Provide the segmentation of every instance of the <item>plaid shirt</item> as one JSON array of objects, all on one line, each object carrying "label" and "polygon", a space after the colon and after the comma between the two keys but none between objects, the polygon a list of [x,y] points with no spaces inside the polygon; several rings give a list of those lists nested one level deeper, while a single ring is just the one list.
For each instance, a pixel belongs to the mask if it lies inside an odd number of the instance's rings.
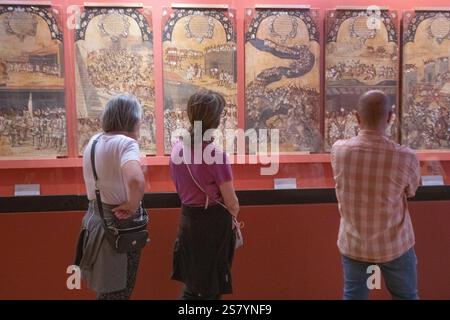
[{"label": "plaid shirt", "polygon": [[341,254],[359,261],[381,263],[390,261],[399,257],[412,247],[415,242],[414,233],[407,205],[407,197],[413,197],[420,183],[420,169],[419,162],[414,152],[407,147],[398,145],[376,131],[366,130],[361,130],[358,136],[347,140],[339,140],[332,147],[331,156],[337,196],[341,218],[338,239],[337,243]]}]

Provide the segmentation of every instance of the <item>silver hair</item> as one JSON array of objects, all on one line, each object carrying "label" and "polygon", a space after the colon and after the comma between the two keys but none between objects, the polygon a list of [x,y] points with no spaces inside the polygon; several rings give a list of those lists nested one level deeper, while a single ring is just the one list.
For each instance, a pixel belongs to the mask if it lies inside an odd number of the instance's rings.
[{"label": "silver hair", "polygon": [[104,132],[118,131],[133,132],[142,115],[142,108],[137,98],[132,95],[124,94],[120,94],[109,100],[101,116],[101,125]]}]

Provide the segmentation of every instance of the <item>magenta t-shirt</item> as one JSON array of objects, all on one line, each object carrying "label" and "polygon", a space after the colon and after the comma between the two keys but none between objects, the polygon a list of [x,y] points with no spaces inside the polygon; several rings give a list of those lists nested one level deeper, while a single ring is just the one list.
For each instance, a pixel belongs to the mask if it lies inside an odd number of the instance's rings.
[{"label": "magenta t-shirt", "polygon": [[[204,143],[202,147],[202,155],[205,148],[208,148],[207,153],[211,155],[213,159],[221,159],[218,161],[205,160],[210,163],[209,165],[201,156],[201,163],[197,164],[194,163],[194,155],[193,146],[191,149],[191,158],[189,166],[192,174],[200,185],[209,195],[209,205],[215,205],[219,201],[223,202],[219,187],[223,183],[233,180],[231,166],[228,157],[222,150],[212,143]],[[180,199],[183,204],[191,206],[204,206],[206,202],[206,196],[196,185],[192,179],[186,166],[183,160],[189,161],[189,158],[183,156],[183,144],[180,140],[174,146],[172,150],[170,162],[170,173]]]}]

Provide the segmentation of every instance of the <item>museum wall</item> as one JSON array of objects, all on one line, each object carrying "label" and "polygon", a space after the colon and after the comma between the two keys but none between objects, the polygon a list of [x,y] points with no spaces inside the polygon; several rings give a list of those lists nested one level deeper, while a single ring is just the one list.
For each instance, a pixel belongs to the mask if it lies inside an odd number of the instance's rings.
[{"label": "museum wall", "polygon": [[[340,299],[342,289],[342,280],[340,260],[336,245],[339,217],[336,204],[314,205],[243,207],[240,215],[245,224],[245,246],[237,252],[233,269],[235,294],[226,298],[245,299]],[[78,212],[2,214],[0,220],[3,230],[0,236],[0,249],[5,257],[0,276],[0,299],[62,299],[95,298],[84,286],[82,291],[68,291],[65,286],[67,265],[71,264],[82,213]],[[411,202],[411,212],[417,240],[416,248],[419,261],[419,286],[421,297],[427,299],[450,299],[450,280],[447,270],[450,270],[450,234],[447,227],[450,223],[449,201]],[[85,194],[77,142],[74,135],[68,135],[68,158],[31,160],[0,160],[0,196],[14,195],[14,184],[41,184],[41,194]],[[179,217],[178,209],[152,210],[151,233],[152,242],[145,250],[134,297],[142,299],[174,299],[178,297],[180,286],[170,279],[172,249]],[[299,188],[334,187],[328,154],[299,154],[282,156],[277,176],[260,176],[260,164],[232,165],[237,189],[273,189],[274,178],[295,177]],[[168,159],[164,155],[163,73],[161,24],[163,7],[169,6],[170,1],[140,1],[152,7],[154,38],[154,63],[156,138],[156,155],[146,159],[147,192],[174,191],[167,167]],[[245,79],[244,30],[245,10],[257,4],[298,4],[297,1],[242,0],[238,1],[179,1],[175,3],[213,3],[228,4],[236,10],[237,40],[237,85],[238,127],[245,127]],[[67,126],[68,132],[76,132],[74,44],[74,34],[64,27],[64,47]],[[450,184],[450,153],[419,152],[423,174],[443,174],[446,184]],[[416,7],[440,7],[448,5],[446,0],[390,1],[388,7],[399,12]],[[303,1],[319,9],[322,29],[326,9],[332,9],[337,5],[334,0]],[[56,7],[63,9],[72,4],[82,4],[83,1],[52,1]],[[374,1],[339,1],[339,5],[372,5]],[[388,299],[387,291],[375,292],[374,298]],[[115,0],[97,2],[124,3]],[[322,71],[321,85],[323,90],[324,80]],[[322,113],[324,107],[322,99],[321,104]],[[325,40],[321,34],[321,44]]]},{"label": "museum wall", "polygon": [[[245,245],[236,252],[233,268],[234,294],[224,297],[228,299],[340,299],[342,291],[342,268],[336,244],[339,216],[336,204],[313,205],[249,207],[242,208],[240,217],[246,224],[244,229]],[[63,299],[94,298],[94,294],[83,285],[81,290],[68,291],[66,287],[66,267],[72,263],[76,237],[82,213],[76,212],[53,212],[55,213],[7,214],[0,215],[2,230],[0,248],[3,257],[0,278],[0,299]],[[448,247],[450,241],[448,209],[450,202],[413,203],[410,207],[416,238],[416,251],[418,258],[419,291],[422,299],[450,299],[450,257]],[[150,236],[152,242],[144,249],[138,275],[134,299],[178,299],[180,285],[170,279],[172,252],[179,216],[178,209],[151,210]],[[373,299],[390,299],[383,282],[382,290],[373,292]]]}]

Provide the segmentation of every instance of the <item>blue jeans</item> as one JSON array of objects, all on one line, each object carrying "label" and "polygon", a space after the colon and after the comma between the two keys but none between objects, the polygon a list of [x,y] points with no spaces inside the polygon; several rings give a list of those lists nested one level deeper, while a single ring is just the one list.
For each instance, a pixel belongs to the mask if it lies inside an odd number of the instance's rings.
[{"label": "blue jeans", "polygon": [[344,300],[364,300],[368,299],[370,289],[367,287],[367,280],[373,273],[367,273],[367,268],[372,265],[377,265],[380,269],[385,281],[385,284],[393,299],[397,299],[414,300],[419,299],[417,287],[417,259],[415,253],[414,248],[410,248],[405,254],[394,260],[384,263],[374,263],[357,261],[342,255],[342,260],[344,275]]}]

